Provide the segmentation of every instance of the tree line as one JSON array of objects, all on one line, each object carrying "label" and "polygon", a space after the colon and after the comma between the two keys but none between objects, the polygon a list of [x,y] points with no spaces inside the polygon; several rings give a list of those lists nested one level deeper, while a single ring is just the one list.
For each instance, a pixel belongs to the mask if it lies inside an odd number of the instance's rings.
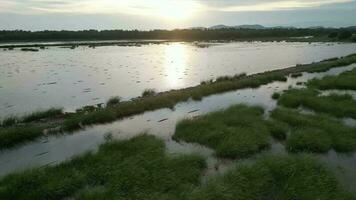
[{"label": "tree line", "polygon": [[13,31],[4,30],[0,31],[0,42],[11,41],[23,41],[46,40],[110,40],[133,39],[166,39],[189,40],[233,40],[246,39],[269,38],[303,37],[307,36],[333,38],[342,40],[353,38],[356,33],[356,27],[351,27],[349,28],[336,29],[334,28],[273,28],[255,30],[257,29],[187,29],[165,30],[152,30],[148,31],[130,30],[100,30],[65,31],[67,30],[59,31],[34,31],[12,30]]}]

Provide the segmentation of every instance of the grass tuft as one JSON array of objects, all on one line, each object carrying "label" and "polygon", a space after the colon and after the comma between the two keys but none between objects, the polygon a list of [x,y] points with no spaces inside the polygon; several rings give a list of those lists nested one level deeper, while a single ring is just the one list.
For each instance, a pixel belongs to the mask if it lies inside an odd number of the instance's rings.
[{"label": "grass tuft", "polygon": [[25,123],[36,121],[44,119],[48,119],[57,117],[63,115],[63,109],[61,108],[53,108],[43,111],[37,111],[23,117],[22,117],[21,121]]},{"label": "grass tuft", "polygon": [[342,189],[334,175],[314,159],[312,157],[303,155],[304,156],[276,156],[264,157],[260,159],[255,163],[251,165],[239,165],[234,168],[223,175],[211,180],[205,185],[195,191],[189,200],[233,200],[237,199],[242,200],[278,199],[283,200],[291,199],[306,200],[312,200],[316,199],[323,200],[354,200],[355,198],[349,193]]},{"label": "grass tuft", "polygon": [[107,101],[106,105],[109,106],[107,107],[114,106],[118,105],[121,101],[121,97],[117,96],[113,97],[112,97]]},{"label": "grass tuft", "polygon": [[[288,124],[292,129],[291,135],[287,139],[288,149],[291,151],[322,152],[326,152],[332,148],[339,152],[350,152],[356,150],[356,129],[344,125],[341,121],[331,118],[328,116],[320,114],[310,115],[312,114],[302,114],[296,111],[288,109],[282,108],[277,108],[271,113],[271,117],[276,120],[281,121]],[[331,140],[331,146],[329,144]]]},{"label": "grass tuft", "polygon": [[43,128],[38,127],[34,126],[28,126],[24,127],[18,127],[0,128],[0,149],[10,148],[22,143],[32,140],[39,137],[43,135]]},{"label": "grass tuft", "polygon": [[173,199],[174,200],[187,199],[187,195],[200,183],[200,176],[202,171],[206,166],[204,161],[201,157],[193,155],[173,156],[166,155],[164,142],[152,136],[142,135],[132,139],[123,141],[112,141],[100,146],[98,153],[88,153],[56,166],[35,169],[7,176],[0,181],[0,199],[17,199],[30,200],[34,199],[38,200],[51,199],[116,199],[139,200]]},{"label": "grass tuft", "polygon": [[217,155],[221,157],[237,158],[246,157],[252,154],[256,153],[269,146],[269,131],[262,118],[264,111],[261,107],[248,107],[244,105],[236,105],[224,110],[208,114],[195,119],[187,119],[182,121],[177,124],[175,133],[173,137],[176,140],[183,140],[187,142],[198,143],[209,147],[215,150]]}]

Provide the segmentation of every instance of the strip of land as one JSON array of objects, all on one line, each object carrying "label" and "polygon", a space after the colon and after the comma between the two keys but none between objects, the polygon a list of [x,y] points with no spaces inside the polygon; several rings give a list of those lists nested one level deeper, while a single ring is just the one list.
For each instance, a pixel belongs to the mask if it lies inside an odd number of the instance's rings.
[{"label": "strip of land", "polygon": [[[44,130],[51,129],[47,133],[51,132],[58,133],[59,130],[64,131],[74,131],[89,125],[112,122],[118,119],[153,110],[165,108],[173,109],[176,104],[190,100],[200,100],[204,97],[215,94],[246,88],[255,88],[276,81],[287,81],[287,76],[304,72],[312,73],[317,72],[324,72],[336,67],[346,66],[356,62],[356,54],[343,57],[325,60],[320,62],[292,67],[283,69],[275,70],[257,74],[249,75],[242,74],[230,77],[224,77],[213,80],[208,80],[197,86],[178,90],[174,90],[156,94],[151,91],[145,91],[144,95],[130,101],[120,101],[113,105],[102,107],[89,106],[79,110],[75,113],[71,113],[61,114],[59,119],[52,120],[49,116],[29,122],[12,123],[8,126],[4,126],[4,121],[9,119],[3,120],[0,130],[0,138],[7,138],[9,129],[16,130],[11,132],[11,135],[16,135],[14,140],[10,138],[0,145],[0,149],[8,148],[30,140],[33,140],[43,135]],[[23,130],[34,126],[39,126],[42,130],[29,134]],[[20,127],[22,129],[16,129]],[[50,128],[57,127],[54,129]]]}]

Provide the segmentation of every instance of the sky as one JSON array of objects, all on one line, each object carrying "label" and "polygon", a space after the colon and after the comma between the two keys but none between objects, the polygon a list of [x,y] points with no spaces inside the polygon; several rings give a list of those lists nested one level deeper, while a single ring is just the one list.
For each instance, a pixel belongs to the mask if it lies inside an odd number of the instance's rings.
[{"label": "sky", "polygon": [[239,0],[0,0],[0,30],[12,30],[16,29],[27,30],[71,30],[94,29],[104,30],[105,29],[137,29],[141,30],[162,29],[186,28],[195,27],[207,27],[222,24],[227,25],[260,24],[266,26],[292,26],[301,27],[318,26],[335,27],[356,26],[356,0]]}]

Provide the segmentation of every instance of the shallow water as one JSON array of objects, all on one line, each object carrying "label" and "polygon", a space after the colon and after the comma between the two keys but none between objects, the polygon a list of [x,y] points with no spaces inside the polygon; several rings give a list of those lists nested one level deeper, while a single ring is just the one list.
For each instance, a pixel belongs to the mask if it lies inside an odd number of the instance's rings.
[{"label": "shallow water", "polygon": [[[279,92],[288,89],[289,86],[298,87],[297,82],[304,82],[310,79],[327,75],[335,75],[351,69],[356,68],[356,63],[347,67],[335,68],[327,72],[310,74],[304,72],[302,77],[296,78],[288,78],[288,82],[275,82],[256,89],[246,89],[214,95],[204,98],[200,101],[194,101],[184,102],[176,105],[174,110],[166,109],[162,109],[138,115],[111,123],[102,125],[93,126],[72,134],[55,136],[49,136],[16,148],[0,152],[0,176],[30,168],[57,164],[89,150],[95,151],[101,143],[105,142],[105,138],[117,138],[121,139],[130,138],[141,133],[146,133],[155,135],[164,140],[167,146],[168,152],[173,154],[192,153],[199,154],[207,158],[208,168],[203,179],[204,182],[212,175],[221,174],[234,164],[232,161],[216,158],[212,150],[197,144],[179,143],[172,140],[171,137],[174,133],[176,123],[183,118],[198,116],[213,111],[226,108],[232,105],[240,103],[245,103],[249,105],[258,105],[263,106],[266,110],[266,114],[276,107],[276,102],[270,98],[274,92]],[[356,194],[356,188],[351,187],[356,184],[356,155],[341,155],[331,152],[328,155],[318,156],[333,169],[337,168],[337,175],[344,185],[348,186],[348,189]],[[277,142],[272,142],[271,149],[265,153],[280,154],[286,153],[283,146]]]},{"label": "shallow water", "polygon": [[126,99],[139,96],[145,88],[153,88],[157,91],[164,91],[198,85],[201,81],[224,75],[232,75],[244,72],[250,74],[307,63],[319,61],[328,58],[347,55],[356,52],[356,44],[320,43],[253,42],[211,43],[193,43],[172,42],[137,46],[107,46],[92,48],[82,46],[72,50],[67,48],[53,47],[37,52],[23,52],[18,49],[0,52],[0,117],[43,109],[55,106],[63,107],[69,112],[85,105],[92,105],[105,102],[109,97],[118,95]]}]

